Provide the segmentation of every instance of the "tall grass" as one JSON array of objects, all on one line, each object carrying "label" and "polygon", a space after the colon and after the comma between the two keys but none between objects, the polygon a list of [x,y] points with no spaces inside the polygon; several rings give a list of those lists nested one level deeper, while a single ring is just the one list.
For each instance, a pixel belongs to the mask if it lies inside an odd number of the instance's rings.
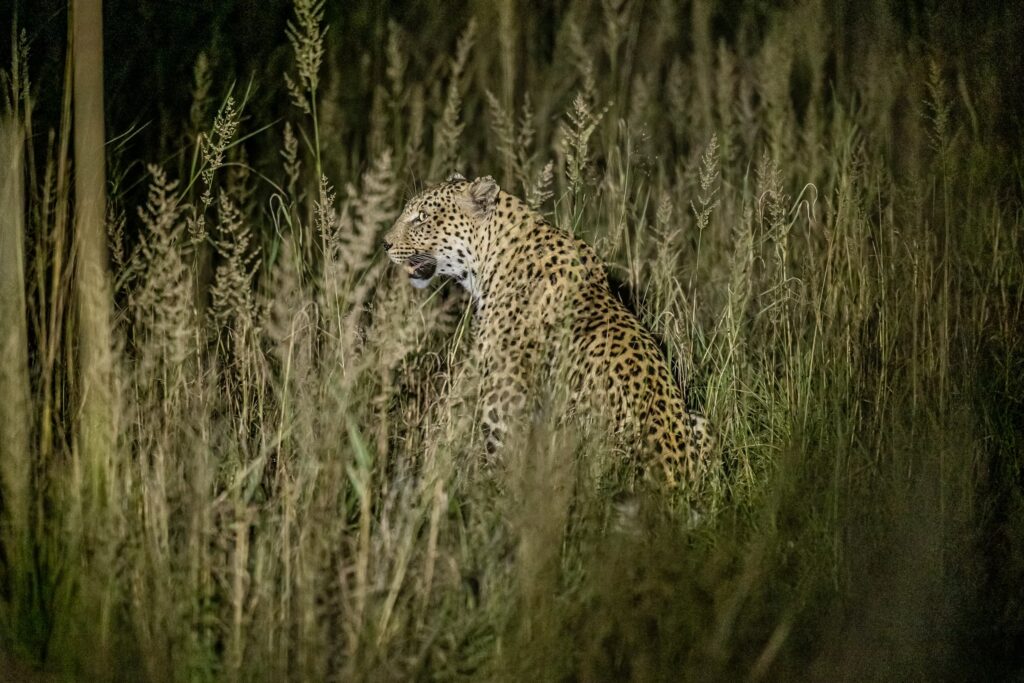
[{"label": "tall grass", "polygon": [[[745,9],[732,39],[715,39],[712,4],[606,2],[560,13],[548,53],[528,48],[542,33],[523,3],[479,4],[447,45],[393,18],[372,77],[355,73],[341,32],[327,32],[322,3],[296,1],[294,20],[280,31],[296,61],[278,82],[260,82],[290,108],[282,121],[250,108],[249,93],[199,57],[193,107],[180,115],[185,154],[111,179],[106,217],[115,314],[103,349],[89,351],[85,300],[73,305],[71,283],[108,259],[72,245],[90,190],[71,183],[68,112],[47,143],[26,145],[25,166],[3,166],[3,209],[4,221],[0,304],[27,321],[0,376],[3,505],[0,568],[0,666],[30,666],[71,678],[133,680],[686,680],[985,677],[1017,668],[1024,518],[1021,484],[1024,256],[1020,147],[1000,145],[987,70],[944,62],[941,51],[902,46],[897,29],[879,18],[877,52],[827,52],[841,25],[814,1],[758,17]],[[721,446],[703,484],[699,519],[674,494],[630,487],[627,463],[586,420],[566,423],[544,411],[494,459],[486,458],[478,423],[471,322],[465,296],[451,285],[416,292],[378,251],[379,238],[412,192],[455,171],[492,174],[563,228],[593,243],[647,325],[659,334],[690,404],[707,412]],[[97,481],[82,471],[82,445],[97,398],[75,368],[97,351],[109,355],[113,379],[100,407],[116,430]],[[11,130],[36,131],[20,48],[4,80]],[[560,392],[538,387],[543,405],[558,406]],[[371,104],[357,107],[345,89],[362,89]],[[628,489],[637,513],[620,515]]]}]

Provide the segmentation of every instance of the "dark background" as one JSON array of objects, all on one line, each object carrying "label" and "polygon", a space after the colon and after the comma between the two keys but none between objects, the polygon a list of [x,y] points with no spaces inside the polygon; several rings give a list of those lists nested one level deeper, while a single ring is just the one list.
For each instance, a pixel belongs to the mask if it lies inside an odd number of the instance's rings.
[{"label": "dark background", "polygon": [[[292,14],[291,3],[284,0],[224,0],[220,2],[190,2],[183,0],[105,0],[104,5],[106,110],[108,137],[134,133],[124,151],[126,157],[158,160],[180,149],[191,100],[192,72],[198,54],[206,50],[215,75],[213,96],[216,101],[227,83],[255,84],[247,112],[251,129],[287,114],[288,100],[277,95],[293,57],[283,31]],[[828,55],[831,83],[838,97],[843,97],[876,43],[875,24],[882,9],[910,46],[941,46],[945,60],[967,76],[981,102],[999,101],[1000,106],[979,113],[992,144],[1020,144],[1024,117],[1024,13],[1019,2],[1002,0],[980,2],[927,0],[862,2],[858,0],[841,0],[826,4],[838,36]],[[401,25],[411,43],[410,73],[428,73],[431,66],[422,56],[452,52],[456,38],[477,5],[466,0],[390,2],[355,1],[327,3],[325,20],[329,27],[324,71],[341,80],[341,108],[348,114],[345,145],[362,145],[373,86],[383,79],[385,42],[389,18]],[[57,0],[2,0],[0,14],[6,24],[13,16],[28,37],[36,120],[57,127],[66,40],[68,3]],[[762,0],[726,0],[717,4],[711,20],[714,38],[734,44],[741,27],[755,35],[764,29],[773,12],[792,4]],[[520,26],[520,48],[550,58],[558,21],[573,3],[562,1],[520,3],[519,14],[530,17],[530,25]],[[0,31],[0,54],[9,65],[11,29]],[[684,3],[679,50],[688,50],[688,16]],[[481,26],[481,37],[488,40],[488,27]]]}]

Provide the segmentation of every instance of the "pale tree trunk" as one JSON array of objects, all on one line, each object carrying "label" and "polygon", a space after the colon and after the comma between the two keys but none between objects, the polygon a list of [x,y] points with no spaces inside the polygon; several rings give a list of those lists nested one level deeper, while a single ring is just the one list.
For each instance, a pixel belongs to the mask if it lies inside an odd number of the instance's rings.
[{"label": "pale tree trunk", "polygon": [[31,569],[31,481],[30,426],[32,422],[28,366],[28,349],[24,262],[24,197],[22,159],[23,141],[19,123],[9,120],[0,120],[0,496],[2,500],[0,539],[4,549],[12,592],[13,621],[18,622],[21,606],[19,598],[27,598]]},{"label": "pale tree trunk", "polygon": [[90,570],[83,575],[83,598],[100,619],[91,627],[88,638],[98,645],[92,665],[99,676],[108,670],[110,660],[112,587],[109,580],[112,559],[105,550],[115,547],[105,535],[111,533],[114,510],[116,427],[117,410],[112,342],[113,298],[108,266],[105,221],[106,216],[103,78],[102,0],[72,0],[73,118],[74,143],[76,286],[79,381],[77,392],[80,410],[73,462],[75,482],[71,513],[79,512],[79,521],[70,520],[71,545],[89,559]]},{"label": "pale tree trunk", "polygon": [[111,332],[112,310],[112,290],[108,273],[105,222],[105,170],[103,84],[102,0],[72,0],[73,114],[75,187],[75,226],[77,329],[79,376],[78,394],[80,406],[77,440],[76,472],[89,508],[82,511],[87,515],[101,505],[114,444],[115,426]]}]

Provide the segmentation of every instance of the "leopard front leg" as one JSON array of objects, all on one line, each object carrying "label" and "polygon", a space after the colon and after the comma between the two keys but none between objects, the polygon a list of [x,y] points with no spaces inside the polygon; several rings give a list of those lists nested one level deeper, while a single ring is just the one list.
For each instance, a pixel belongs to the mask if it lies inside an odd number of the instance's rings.
[{"label": "leopard front leg", "polygon": [[492,455],[505,445],[511,425],[517,421],[524,411],[529,384],[524,374],[514,361],[494,366],[485,374],[481,395],[482,428],[485,438],[485,447],[488,455]]}]

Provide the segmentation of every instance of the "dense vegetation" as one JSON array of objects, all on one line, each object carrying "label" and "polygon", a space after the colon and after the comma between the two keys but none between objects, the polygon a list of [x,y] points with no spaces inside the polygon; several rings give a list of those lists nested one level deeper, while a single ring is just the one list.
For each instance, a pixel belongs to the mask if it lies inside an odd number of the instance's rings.
[{"label": "dense vegetation", "polygon": [[[538,14],[518,2],[334,6],[298,0],[207,12],[176,51],[153,40],[151,65],[131,24],[185,26],[190,8],[142,2],[139,17],[114,0],[107,11],[106,273],[83,293],[85,258],[76,229],[74,126],[62,48],[32,42],[43,28],[17,25],[2,85],[6,114],[0,144],[0,311],[4,318],[1,431],[0,669],[89,680],[496,680],[979,679],[1020,674],[1024,623],[1024,159],[1018,107],[1020,9],[1012,3],[978,12],[867,4],[635,1],[555,2]],[[455,171],[493,177],[565,229],[593,243],[647,325],[660,336],[690,403],[709,415],[721,446],[694,513],[685,493],[632,488],[622,457],[587,423],[556,425],[558,391],[534,421],[494,462],[486,460],[476,420],[467,298],[452,284],[416,292],[379,249],[380,238],[412,192]],[[149,67],[154,87],[134,112],[125,89],[146,90]],[[239,29],[247,11],[273,38]],[[629,494],[640,510],[624,524],[619,503]],[[198,44],[186,66],[167,64]],[[137,58],[122,61],[130,35]]]}]

